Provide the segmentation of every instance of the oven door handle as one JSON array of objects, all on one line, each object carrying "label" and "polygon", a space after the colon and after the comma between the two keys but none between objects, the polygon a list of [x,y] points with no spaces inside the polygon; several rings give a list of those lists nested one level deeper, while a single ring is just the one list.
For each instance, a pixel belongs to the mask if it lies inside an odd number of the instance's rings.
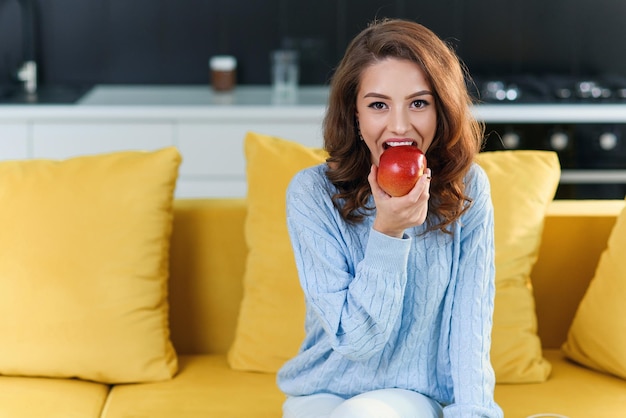
[{"label": "oven door handle", "polygon": [[563,169],[561,172],[560,184],[626,184],[626,169],[606,170],[595,170],[587,169],[581,170]]}]

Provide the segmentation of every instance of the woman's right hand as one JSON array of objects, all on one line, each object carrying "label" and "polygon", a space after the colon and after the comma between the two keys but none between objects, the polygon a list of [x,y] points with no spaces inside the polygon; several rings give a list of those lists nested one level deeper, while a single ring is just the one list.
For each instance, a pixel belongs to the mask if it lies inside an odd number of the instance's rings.
[{"label": "woman's right hand", "polygon": [[414,187],[407,195],[399,197],[392,197],[379,187],[377,180],[377,173],[378,167],[373,163],[368,179],[372,192],[376,207],[376,217],[374,221],[373,228],[377,231],[390,236],[398,238],[402,237],[406,229],[422,224],[425,222],[428,211],[429,191],[431,174],[430,169],[427,168]]}]

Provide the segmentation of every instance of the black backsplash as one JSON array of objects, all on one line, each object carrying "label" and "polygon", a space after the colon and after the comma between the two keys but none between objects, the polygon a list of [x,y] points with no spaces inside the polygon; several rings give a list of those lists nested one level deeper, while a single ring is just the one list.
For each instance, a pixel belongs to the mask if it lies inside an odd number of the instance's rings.
[{"label": "black backsplash", "polygon": [[[393,0],[385,1],[363,0],[38,0],[38,55],[41,82],[45,84],[150,83],[196,84],[208,82],[208,60],[211,55],[227,53],[238,58],[238,81],[242,84],[269,84],[269,51],[284,46],[295,46],[301,51],[301,84],[320,84],[326,82],[350,39],[374,18],[401,17],[415,20],[428,26],[454,46],[473,74],[496,75],[519,73],[585,75],[612,73],[626,75],[626,55],[622,49],[626,36],[626,2],[622,0],[473,0]],[[21,34],[20,15],[16,0],[0,0],[0,85],[9,79],[21,60]]]}]

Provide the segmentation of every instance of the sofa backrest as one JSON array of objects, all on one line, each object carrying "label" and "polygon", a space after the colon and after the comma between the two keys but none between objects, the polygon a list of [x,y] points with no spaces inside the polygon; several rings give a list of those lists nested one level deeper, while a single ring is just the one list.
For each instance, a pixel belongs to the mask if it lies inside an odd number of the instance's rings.
[{"label": "sofa backrest", "polygon": [[[173,341],[178,354],[226,353],[234,336],[243,289],[242,279],[244,274],[247,252],[244,234],[246,211],[246,199],[230,199],[202,199],[180,200],[175,201],[174,225],[171,247],[169,298],[170,302],[170,321]],[[554,201],[547,214],[541,246],[532,275],[538,321],[538,332],[545,348],[558,348],[563,343],[577,307],[593,275],[600,255],[604,248],[617,215],[624,206],[624,201]]]},{"label": "sofa backrest", "polygon": [[544,229],[539,254],[531,276],[535,298],[538,323],[538,332],[544,348],[559,348],[566,339],[569,328],[581,300],[593,276],[601,254],[606,247],[609,235],[618,215],[624,207],[625,200],[556,200],[550,204],[545,220]]},{"label": "sofa backrest", "polygon": [[244,236],[244,224],[246,213],[245,199],[188,199],[190,200],[175,200],[173,230],[170,254],[170,278],[169,291],[171,336],[178,354],[226,353],[233,339],[243,292],[243,277],[247,252]]}]

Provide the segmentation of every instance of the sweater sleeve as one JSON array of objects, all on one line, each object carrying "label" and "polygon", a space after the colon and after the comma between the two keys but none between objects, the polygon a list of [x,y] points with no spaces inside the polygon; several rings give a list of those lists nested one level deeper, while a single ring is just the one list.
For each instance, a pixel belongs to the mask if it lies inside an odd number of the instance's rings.
[{"label": "sweater sleeve", "polygon": [[[366,228],[349,230],[333,205],[328,191],[313,171],[306,171],[296,176],[290,185],[287,195],[287,223],[300,280],[310,312],[321,324],[333,350],[351,360],[358,361],[366,360],[384,348],[400,315],[407,277],[406,268],[410,246],[410,238],[396,239]],[[365,249],[356,244],[353,240],[366,243]]]},{"label": "sweater sleeve", "polygon": [[470,173],[467,192],[473,199],[473,205],[461,219],[459,259],[450,323],[449,358],[452,376],[454,403],[444,409],[445,418],[476,417],[500,418],[504,415],[493,399],[495,377],[490,360],[491,333],[492,327],[495,290],[494,241],[494,228],[493,213],[488,180],[484,172],[477,165]]}]

